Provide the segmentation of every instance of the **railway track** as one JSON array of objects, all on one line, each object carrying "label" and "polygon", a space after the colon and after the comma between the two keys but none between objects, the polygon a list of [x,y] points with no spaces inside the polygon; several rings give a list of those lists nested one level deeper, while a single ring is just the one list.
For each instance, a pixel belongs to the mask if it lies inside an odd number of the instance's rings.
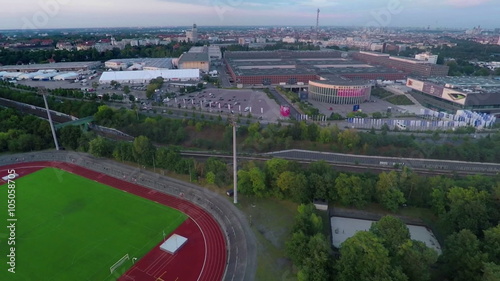
[{"label": "railway track", "polygon": [[[378,173],[401,169],[405,165],[415,172],[424,175],[447,175],[454,174],[463,176],[480,174],[489,175],[497,175],[500,171],[500,164],[490,163],[484,163],[444,160],[382,157],[342,154],[326,154],[350,158],[350,162],[344,161],[338,161],[323,159],[304,158],[285,156],[279,154],[277,153],[272,153],[256,155],[238,155],[239,159],[250,161],[266,161],[273,158],[281,158],[296,161],[301,164],[308,164],[323,160],[331,166],[343,171],[358,172],[373,172]],[[232,161],[232,155],[209,152],[200,152],[182,151],[181,155],[185,157],[191,157],[199,159],[205,159],[211,157],[215,157],[225,159],[229,162]],[[374,163],[366,163],[362,161],[363,159],[376,160],[378,160],[378,164]],[[316,152],[310,151],[311,155],[319,154],[321,152]],[[414,164],[415,160],[424,164],[418,165]]]}]

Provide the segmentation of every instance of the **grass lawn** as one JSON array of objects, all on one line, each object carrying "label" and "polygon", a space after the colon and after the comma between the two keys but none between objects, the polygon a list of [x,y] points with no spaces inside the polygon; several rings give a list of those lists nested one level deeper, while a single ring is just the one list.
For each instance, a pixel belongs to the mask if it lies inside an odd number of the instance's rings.
[{"label": "grass lawn", "polygon": [[409,98],[404,95],[396,95],[385,99],[385,101],[386,101],[395,105],[414,105],[414,104]]},{"label": "grass lawn", "polygon": [[289,237],[294,219],[297,213],[297,204],[287,201],[265,198],[258,198],[246,195],[239,197],[240,208],[247,216],[251,222],[253,230],[257,239],[257,265],[256,280],[265,281],[273,281],[277,280],[284,281],[295,281],[296,279],[292,271],[291,262],[285,257],[285,242]]},{"label": "grass lawn", "polygon": [[[178,211],[148,200],[70,173],[53,168],[46,168],[37,172],[16,180],[16,219],[16,274],[7,272],[7,247],[5,239],[8,233],[5,227],[0,227],[0,280],[62,280],[114,280],[126,271],[132,264],[131,260],[126,261],[115,273],[110,274],[110,267],[127,253],[131,257],[141,258],[163,239],[163,230],[167,235],[173,231],[186,219],[186,215]],[[1,211],[0,220],[6,225],[7,213],[7,205],[1,204],[6,209]],[[7,201],[7,186],[0,186],[1,199]]]}]

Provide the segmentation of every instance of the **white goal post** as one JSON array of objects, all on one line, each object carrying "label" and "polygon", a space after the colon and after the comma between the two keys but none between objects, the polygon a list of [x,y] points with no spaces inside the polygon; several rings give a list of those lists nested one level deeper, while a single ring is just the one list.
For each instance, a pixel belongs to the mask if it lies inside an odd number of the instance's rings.
[{"label": "white goal post", "polygon": [[121,258],[114,264],[110,267],[110,273],[112,273],[127,260],[129,260],[129,254],[127,254]]}]

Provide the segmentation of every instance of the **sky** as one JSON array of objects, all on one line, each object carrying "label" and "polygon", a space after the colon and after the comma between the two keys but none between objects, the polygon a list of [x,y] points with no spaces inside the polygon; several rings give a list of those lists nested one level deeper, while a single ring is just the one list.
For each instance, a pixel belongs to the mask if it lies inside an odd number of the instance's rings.
[{"label": "sky", "polygon": [[246,26],[253,25],[262,26],[266,25],[277,26],[314,26],[316,22],[316,10],[320,8],[320,26],[326,26],[429,27],[433,28],[444,27],[471,28],[479,25],[485,28],[500,28],[500,0],[83,0],[2,0],[2,9],[0,9],[0,29],[34,29],[57,28],[106,27],[187,26],[195,23],[199,26]]}]

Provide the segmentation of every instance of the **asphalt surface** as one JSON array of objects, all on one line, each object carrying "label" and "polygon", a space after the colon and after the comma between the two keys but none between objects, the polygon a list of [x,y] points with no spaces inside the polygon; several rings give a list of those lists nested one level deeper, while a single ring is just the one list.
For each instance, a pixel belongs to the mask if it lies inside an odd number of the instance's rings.
[{"label": "asphalt surface", "polygon": [[289,107],[290,109],[290,118],[294,119],[298,119],[298,115],[299,117],[301,115],[297,109],[290,103],[273,87],[269,87],[270,92],[276,99],[280,105],[285,105]]},{"label": "asphalt surface", "polygon": [[46,161],[54,161],[71,163],[114,177],[121,179],[125,177],[130,180],[135,179],[137,184],[177,197],[183,194],[182,198],[199,206],[211,214],[218,222],[226,237],[228,256],[224,281],[254,281],[256,271],[257,259],[256,239],[244,214],[227,198],[196,185],[188,183],[120,163],[111,160],[94,158],[88,154],[64,151],[46,151],[42,152],[0,156],[0,166],[23,162]]}]

